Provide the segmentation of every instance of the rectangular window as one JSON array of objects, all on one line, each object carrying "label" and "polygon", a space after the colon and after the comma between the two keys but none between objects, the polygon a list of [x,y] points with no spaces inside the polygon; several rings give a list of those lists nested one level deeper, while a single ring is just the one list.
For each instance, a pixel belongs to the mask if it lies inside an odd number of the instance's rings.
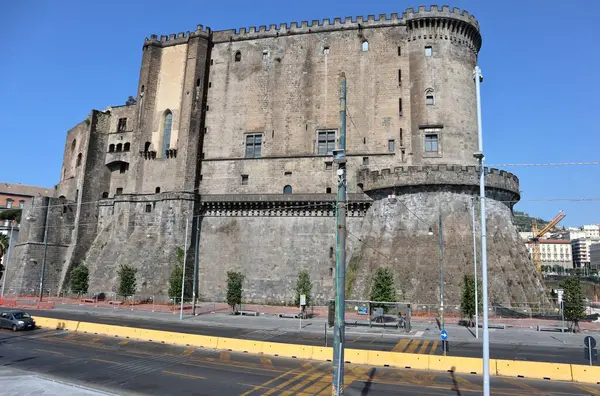
[{"label": "rectangular window", "polygon": [[122,132],[126,131],[127,122],[127,118],[119,118],[118,122],[118,126],[117,130],[118,132]]},{"label": "rectangular window", "polygon": [[248,175],[241,175],[241,184],[244,185],[248,185],[248,179],[249,179]]},{"label": "rectangular window", "polygon": [[401,86],[402,84],[402,74],[400,69],[398,69],[398,85]]},{"label": "rectangular window", "polygon": [[363,157],[363,165],[368,165],[369,163],[369,157]]},{"label": "rectangular window", "polygon": [[430,46],[426,46],[425,49],[425,56],[427,57],[431,57],[432,55],[432,47]]},{"label": "rectangular window", "polygon": [[7,199],[6,202],[6,208],[8,209],[12,208],[13,200],[11,199]]},{"label": "rectangular window", "polygon": [[398,52],[398,56],[401,56],[401,48],[399,45],[397,48]]},{"label": "rectangular window", "polygon": [[267,60],[269,56],[269,54],[267,50],[264,50],[262,56],[263,60]]},{"label": "rectangular window", "polygon": [[389,139],[388,142],[388,152],[393,153],[395,152],[395,140],[393,139]]},{"label": "rectangular window", "polygon": [[399,113],[401,116],[403,111],[402,108],[402,98],[399,98],[398,107]]},{"label": "rectangular window", "polygon": [[335,147],[335,131],[318,131],[318,155],[328,155],[332,154]]},{"label": "rectangular window", "polygon": [[434,134],[429,134],[425,135],[425,152],[430,152],[437,153],[438,151],[438,135]]},{"label": "rectangular window", "polygon": [[332,170],[332,162],[325,162],[325,170]]},{"label": "rectangular window", "polygon": [[150,204],[146,204],[145,208],[145,212],[148,213],[152,212],[152,205]]},{"label": "rectangular window", "polygon": [[330,52],[330,48],[327,46],[323,48],[323,53],[324,55],[328,55]]},{"label": "rectangular window", "polygon": [[426,95],[426,105],[434,105],[434,96],[432,95]]},{"label": "rectangular window", "polygon": [[262,134],[250,134],[246,136],[246,143],[245,158],[260,158],[261,154],[262,138]]},{"label": "rectangular window", "polygon": [[403,129],[401,128],[400,127],[399,139],[400,139],[399,144],[402,148],[403,144]]},{"label": "rectangular window", "polygon": [[123,188],[117,188],[116,190],[116,194],[118,195],[123,193]]},{"label": "rectangular window", "polygon": [[21,208],[21,210],[24,206],[25,201],[21,200],[19,202],[19,208]]},{"label": "rectangular window", "polygon": [[126,172],[129,168],[129,163],[124,163],[123,161],[120,165],[120,173],[122,174]]}]

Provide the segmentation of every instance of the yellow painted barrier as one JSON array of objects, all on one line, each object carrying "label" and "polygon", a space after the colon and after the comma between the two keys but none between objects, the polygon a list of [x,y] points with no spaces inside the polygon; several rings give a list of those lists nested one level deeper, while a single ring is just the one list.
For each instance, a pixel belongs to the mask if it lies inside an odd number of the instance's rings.
[{"label": "yellow painted barrier", "polygon": [[99,324],[86,322],[80,322],[79,324],[78,331],[81,332],[92,334],[107,335],[108,331],[107,327],[110,325]]},{"label": "yellow painted barrier", "polygon": [[573,378],[570,364],[563,364],[540,362],[529,362],[502,360],[497,360],[497,374],[501,376],[517,377],[537,379],[546,379],[568,381],[572,381]]},{"label": "yellow painted barrier", "polygon": [[199,335],[189,334],[185,334],[186,341],[186,345],[205,348],[212,349],[217,349],[218,342],[219,338],[215,337]]},{"label": "yellow painted barrier", "polygon": [[[450,356],[443,356],[427,355],[429,358],[429,364],[428,369],[435,371],[442,371],[460,373],[481,375],[483,372],[483,360],[479,358],[460,357]],[[496,375],[497,371],[497,363],[495,359],[489,359],[489,375]]]},{"label": "yellow painted barrier", "polygon": [[77,331],[79,323],[78,321],[73,321],[60,319],[40,317],[33,317],[36,323],[36,325],[42,328],[61,329],[72,331]]},{"label": "yellow painted barrier", "polygon": [[331,347],[313,347],[312,354],[312,360],[327,361],[332,361],[333,359],[333,348]]},{"label": "yellow painted barrier", "polygon": [[266,354],[275,356],[296,358],[301,359],[312,359],[312,355],[313,347],[306,345],[289,344],[279,343],[270,343],[266,342],[263,348],[263,353]]},{"label": "yellow painted barrier", "polygon": [[422,370],[428,370],[429,366],[428,355],[420,354],[413,354],[384,351],[368,351],[368,355],[367,364],[375,366],[390,367],[404,368]]},{"label": "yellow painted barrier", "polygon": [[223,349],[232,351],[237,352],[259,354],[263,353],[264,342],[258,341],[238,339],[228,338],[219,338],[217,342],[217,349]]},{"label": "yellow painted barrier", "polygon": [[581,383],[600,384],[600,366],[571,365],[573,381]]},{"label": "yellow painted barrier", "polygon": [[357,364],[363,364],[361,365],[367,364],[368,358],[368,350],[346,349],[344,351],[344,362],[348,363]]}]

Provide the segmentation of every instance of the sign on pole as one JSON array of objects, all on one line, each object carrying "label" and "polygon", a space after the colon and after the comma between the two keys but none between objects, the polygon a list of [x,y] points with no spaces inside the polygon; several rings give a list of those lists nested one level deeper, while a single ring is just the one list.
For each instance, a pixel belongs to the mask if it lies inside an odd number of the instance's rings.
[{"label": "sign on pole", "polygon": [[586,336],[584,339],[585,351],[585,358],[590,360],[589,361],[590,366],[592,365],[592,361],[598,361],[598,356],[596,348],[595,350],[596,345],[596,341],[594,337],[590,336]]},{"label": "sign on pole", "polygon": [[446,330],[444,330],[446,329],[442,330],[440,334],[441,338],[442,341],[446,341],[448,337],[448,334]]},{"label": "sign on pole", "polygon": [[300,296],[300,305],[302,306],[306,306],[306,295],[302,294]]},{"label": "sign on pole", "polygon": [[564,289],[557,289],[556,292],[557,292],[557,296],[558,302],[559,304],[563,302]]}]

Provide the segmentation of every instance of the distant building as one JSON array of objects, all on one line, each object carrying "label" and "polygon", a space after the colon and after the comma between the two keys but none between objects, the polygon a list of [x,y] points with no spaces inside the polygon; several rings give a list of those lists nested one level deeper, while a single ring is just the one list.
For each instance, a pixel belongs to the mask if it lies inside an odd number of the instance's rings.
[{"label": "distant building", "polygon": [[584,225],[578,228],[571,227],[567,229],[568,237],[571,241],[582,238],[600,238],[600,225]]},{"label": "distant building", "polygon": [[[0,212],[7,209],[23,208],[26,202],[34,197],[43,196],[53,196],[54,190],[50,188],[39,187],[8,183],[0,183]],[[10,231],[10,220],[4,220],[0,222],[0,233],[8,235]]]},{"label": "distant building", "polygon": [[[541,264],[543,266],[547,266],[554,267],[558,265],[565,269],[569,268],[573,268],[572,246],[569,240],[565,239],[540,239],[539,241]],[[533,254],[533,244],[529,241],[526,245],[531,257]]]},{"label": "distant building", "polygon": [[573,268],[590,268],[590,247],[592,244],[596,244],[600,243],[600,238],[579,238],[571,241],[573,256]]},{"label": "distant building", "polygon": [[590,269],[600,270],[600,243],[590,244],[589,254],[590,256]]}]

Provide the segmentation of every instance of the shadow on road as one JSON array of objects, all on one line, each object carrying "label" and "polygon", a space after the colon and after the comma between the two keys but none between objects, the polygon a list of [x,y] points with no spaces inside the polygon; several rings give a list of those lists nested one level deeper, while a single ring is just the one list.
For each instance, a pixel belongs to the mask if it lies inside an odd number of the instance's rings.
[{"label": "shadow on road", "polygon": [[459,396],[461,396],[460,388],[456,379],[454,371],[455,371],[455,367],[453,366],[451,369],[450,373],[451,375],[453,386],[451,390],[457,392],[455,393]]},{"label": "shadow on road", "polygon": [[368,377],[364,386],[361,392],[361,396],[363,396],[367,395],[371,387],[372,381],[375,375],[376,369],[377,368],[372,368],[369,372]]}]

